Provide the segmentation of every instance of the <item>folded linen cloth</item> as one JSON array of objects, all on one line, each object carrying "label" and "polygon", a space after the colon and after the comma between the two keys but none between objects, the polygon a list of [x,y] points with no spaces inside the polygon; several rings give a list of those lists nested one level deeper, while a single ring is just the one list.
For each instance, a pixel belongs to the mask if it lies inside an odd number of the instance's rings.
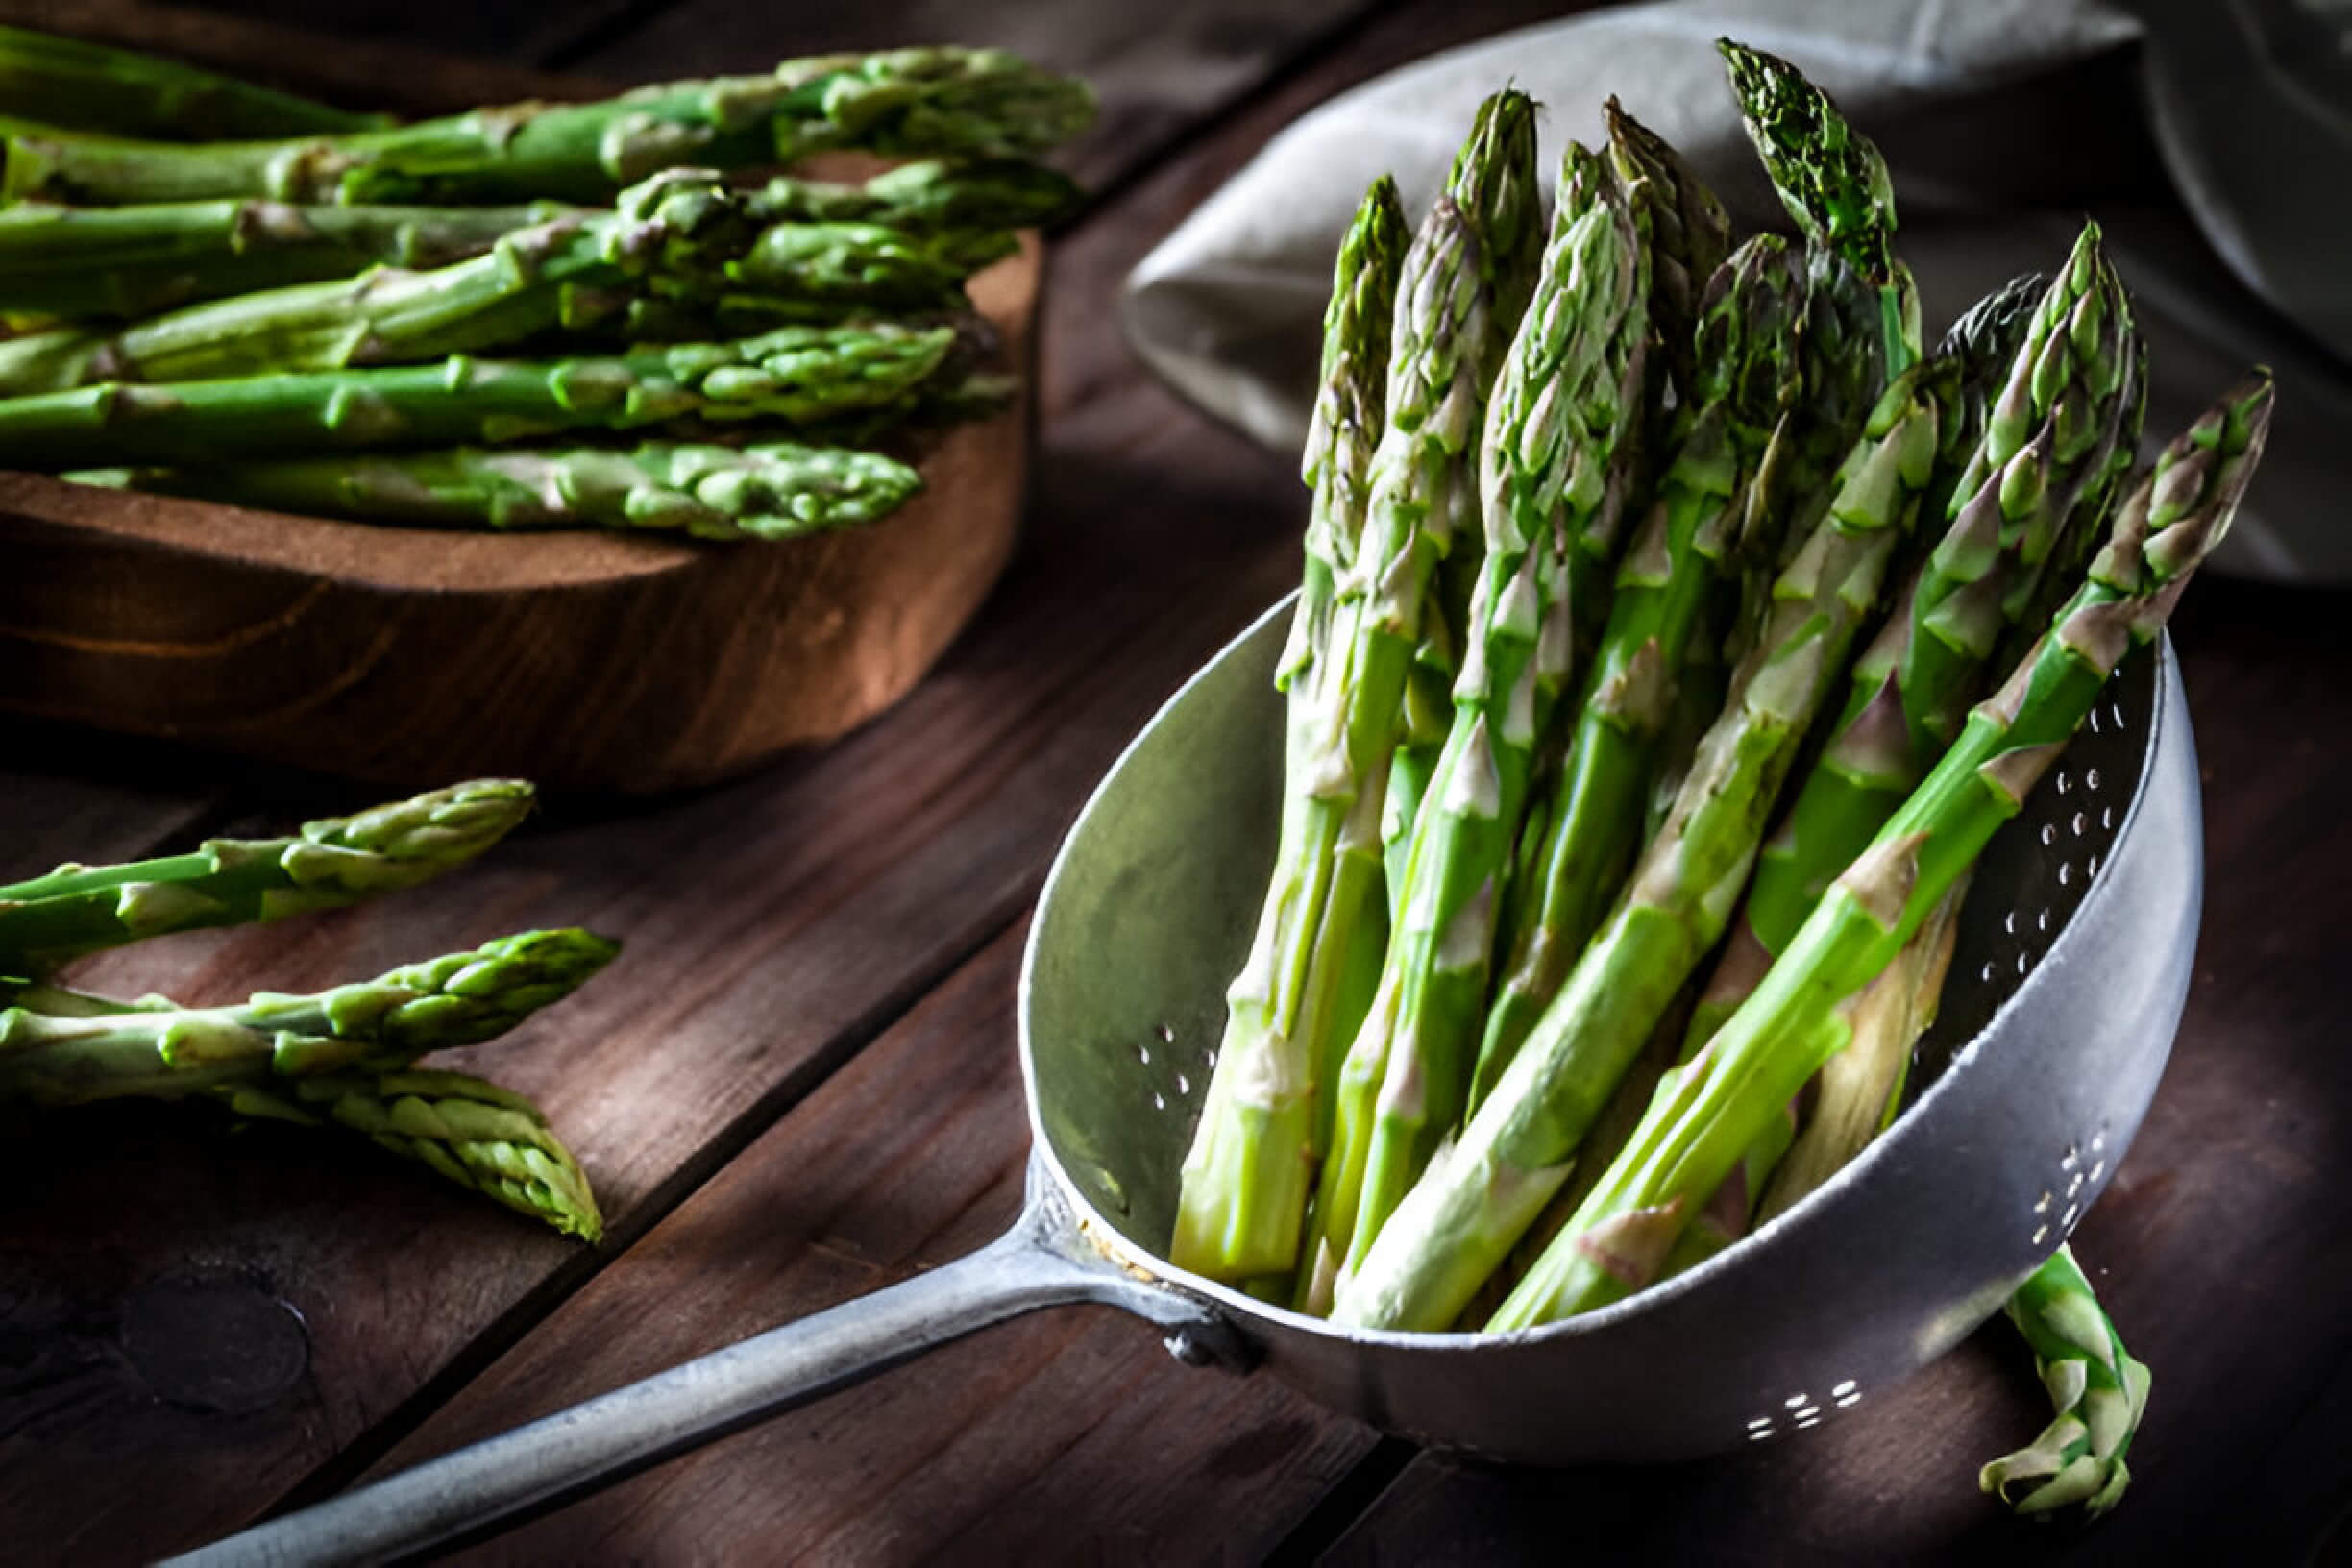
[{"label": "folded linen cloth", "polygon": [[1417,61],[1333,99],[1286,129],[1144,258],[1126,282],[1121,318],[1135,349],[1177,391],[1264,445],[1294,452],[1304,438],[1333,252],[1366,184],[1391,171],[1414,210],[1434,196],[1477,102],[1507,81],[1543,103],[1546,168],[1569,135],[1595,143],[1609,95],[1679,148],[1723,197],[1740,229],[1787,226],[1739,124],[1713,40],[1725,34],[1788,58],[1828,92],[1888,156],[1901,214],[1900,250],[1918,276],[1930,337],[1978,295],[2018,273],[2055,266],[2085,214],[2098,219],[2139,306],[2155,374],[2147,426],[2151,446],[2169,436],[2248,362],[2273,365],[2281,393],[2265,469],[2217,564],[2245,576],[2352,583],[2352,0],[1661,0],[1520,30]]}]

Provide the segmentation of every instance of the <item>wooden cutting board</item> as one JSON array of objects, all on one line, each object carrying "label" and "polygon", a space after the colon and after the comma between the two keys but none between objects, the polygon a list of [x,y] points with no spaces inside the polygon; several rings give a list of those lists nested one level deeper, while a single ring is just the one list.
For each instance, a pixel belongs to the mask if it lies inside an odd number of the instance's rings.
[{"label": "wooden cutting board", "polygon": [[[796,541],[715,545],[584,532],[504,535],[384,527],[86,487],[33,474],[0,472],[0,709],[200,746],[386,784],[416,788],[486,773],[526,774],[551,790],[644,792],[702,783],[746,770],[792,746],[834,738],[889,706],[917,681],[974,612],[1009,558],[1017,532],[1032,424],[1028,387],[1042,256],[1035,241],[972,281],[973,301],[997,329],[1024,393],[1002,416],[947,431],[920,461],[925,490],[874,527]],[[68,7],[0,3],[0,19],[136,43],[145,8],[118,0]],[[466,68],[462,84],[405,79],[399,108],[412,112],[550,92],[549,79],[521,73],[503,93],[494,72]],[[210,64],[252,44],[240,37],[216,49],[187,38],[174,52]]]}]

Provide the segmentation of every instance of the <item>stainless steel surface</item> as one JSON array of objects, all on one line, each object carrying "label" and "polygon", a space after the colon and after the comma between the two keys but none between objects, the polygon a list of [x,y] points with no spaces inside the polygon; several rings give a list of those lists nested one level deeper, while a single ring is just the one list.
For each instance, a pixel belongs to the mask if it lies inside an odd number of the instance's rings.
[{"label": "stainless steel surface", "polygon": [[2202,864],[2193,749],[2168,645],[2129,661],[2057,771],[1989,850],[1967,907],[1938,1031],[1923,1043],[1913,1106],[1892,1130],[1821,1191],[1706,1264],[1636,1298],[1567,1323],[1511,1335],[1402,1335],[1335,1329],[1176,1270],[1155,1256],[1174,1214],[1177,1173],[1272,854],[1283,713],[1269,679],[1288,618],[1286,600],[1228,648],[1165,706],[1114,766],[1066,839],[1040,898],[1020,984],[1020,1050],[1034,1135],[1029,1201],[1013,1231],[982,1252],[190,1555],[205,1564],[360,1562],[405,1555],[518,1520],[1006,1317],[1063,1302],[1106,1301],[1161,1325],[1181,1360],[1241,1368],[1260,1361],[1332,1409],[1425,1441],[1525,1462],[1654,1458],[1709,1452],[1800,1433],[1872,1397],[1972,1331],[2064,1237],[2111,1178],[2144,1113],[2178,1025],[2197,923]]},{"label": "stainless steel surface", "polygon": [[1789,1436],[1863,1402],[1965,1336],[2057,1244],[2109,1180],[2153,1095],[2184,1000],[2200,902],[2202,859],[2193,749],[2169,647],[2129,660],[2053,774],[1988,851],[1966,910],[1938,1030],[1923,1042],[1914,1105],[1888,1134],[1819,1193],[1701,1268],[1620,1305],[1561,1325],[1507,1336],[1360,1333],[1277,1310],[1169,1266],[1154,1256],[1172,1223],[1176,1173],[1222,1020],[1222,988],[1242,955],[1272,853],[1283,709],[1269,680],[1286,620],[1278,606],[1174,698],[1115,767],[1070,834],[1040,902],[1019,1005],[1034,1131],[1048,1163],[1133,1264],[1212,1301],[1262,1348],[1268,1368],[1331,1407],[1415,1438],[1528,1463],[1670,1458]]}]

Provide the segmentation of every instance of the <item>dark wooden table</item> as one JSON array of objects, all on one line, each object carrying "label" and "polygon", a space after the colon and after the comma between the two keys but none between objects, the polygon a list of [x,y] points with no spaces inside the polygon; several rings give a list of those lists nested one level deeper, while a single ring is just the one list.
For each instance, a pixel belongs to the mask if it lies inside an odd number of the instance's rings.
[{"label": "dark wooden table", "polygon": [[[744,6],[736,0],[493,0],[466,9],[346,0],[335,49],[272,31],[329,14],[294,0],[236,0],[233,17],[108,0],[5,0],[0,16],[52,17],[342,96],[432,108],[514,94],[533,70],[626,81],[745,68],[785,53],[949,37],[1007,44],[1092,78],[1107,110],[1074,160],[1098,197],[1054,243],[1041,367],[1043,420],[1023,551],[976,624],[902,706],[845,742],[720,789],[624,807],[562,804],[478,869],[381,905],[276,927],[177,939],[90,964],[91,983],[202,1001],[334,981],[527,924],[582,923],[627,939],[624,960],[557,1013],[480,1054],[564,1127],[603,1193],[611,1235],[594,1251],[567,1244],[411,1171],[267,1130],[227,1139],[153,1109],[61,1116],[11,1128],[0,1169],[0,1559],[116,1564],[188,1546],[944,1261],[991,1237],[1015,1212],[1026,1140],[1013,1046],[1013,983],[1028,909],[1062,830],[1116,748],[1192,667],[1295,580],[1302,504],[1291,464],[1213,427],[1146,378],[1112,326],[1116,283],[1151,244],[1287,120],[1340,88],[1432,49],[1547,16],[1531,0],[1105,6],[1079,0]],[[1534,1473],[1466,1464],[1325,1414],[1273,1382],[1184,1369],[1141,1324],[1088,1308],[1020,1320],[573,1506],[467,1555],[493,1562],[1689,1560],[1714,1562],[2326,1561],[2352,1554],[2352,1055],[2340,1044],[2352,931],[2352,602],[2218,580],[2199,583],[2176,624],[2204,765],[2210,878],[2200,959],[2175,1057],[2144,1131],[2077,1243],[2156,1385],[2126,1507],[2083,1534],[2024,1527],[1976,1494],[1974,1466],[2038,1431],[2047,1411],[2020,1348],[1997,1323],[1912,1381],[1793,1443],[1703,1464]],[[0,776],[0,869],[130,856],[360,802],[349,787],[145,744],[17,724]]]}]

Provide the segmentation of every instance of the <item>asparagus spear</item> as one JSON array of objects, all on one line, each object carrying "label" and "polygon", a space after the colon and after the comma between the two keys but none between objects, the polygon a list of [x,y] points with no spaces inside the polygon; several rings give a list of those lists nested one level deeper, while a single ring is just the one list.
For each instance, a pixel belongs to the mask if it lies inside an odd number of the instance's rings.
[{"label": "asparagus spear", "polygon": [[614,956],[618,944],[576,928],[502,937],[477,949],[394,969],[378,978],[306,995],[262,992],[231,1007],[157,1009],[80,1017],[51,1015],[17,1004],[0,1012],[0,1096],[54,1107],[129,1096],[170,1098],[207,1091],[224,1083],[361,1068],[375,1072],[400,1067],[428,1051],[479,1042],[508,1030],[533,1011],[569,993]]},{"label": "asparagus spear", "polygon": [[438,359],[609,317],[631,298],[631,286],[659,272],[711,279],[762,234],[739,197],[707,171],[671,170],[623,191],[610,213],[571,214],[506,234],[480,257],[420,273],[379,267],[355,280],[306,284],[196,306],[116,331],[74,330],[36,333],[0,343],[0,393],[58,390],[92,381],[194,380]]},{"label": "asparagus spear", "polygon": [[92,210],[34,203],[0,209],[0,310],[64,317],[146,315],[202,300],[351,275],[374,263],[430,269],[480,254],[509,233],[563,215],[560,204],[474,208],[303,207],[247,198]]},{"label": "asparagus spear", "polygon": [[1646,207],[1651,266],[1649,312],[1656,346],[1653,376],[1664,369],[1682,405],[1693,402],[1701,352],[1694,345],[1709,284],[1730,250],[1728,216],[1715,195],[1668,142],[1636,120],[1611,96],[1604,106],[1609,161],[1628,193]]},{"label": "asparagus spear", "polygon": [[[1382,706],[1384,749],[1371,759],[1383,775],[1367,781],[1338,837],[1336,877],[1320,942],[1344,931],[1350,945],[1337,954],[1344,972],[1355,973],[1366,917],[1394,819],[1385,810],[1385,786],[1393,777],[1418,793],[1436,770],[1419,740],[1439,685],[1453,679],[1453,638],[1469,617],[1464,580],[1476,577],[1484,541],[1476,527],[1482,482],[1478,465],[1486,401],[1536,282],[1545,246],[1531,100],[1507,88],[1484,101],[1450,175],[1447,200],[1457,205],[1477,281],[1472,314],[1458,339],[1449,404],[1417,444],[1395,442],[1375,456],[1375,468],[1393,461],[1394,492],[1420,530],[1404,551],[1403,571],[1419,573],[1417,586],[1384,566],[1384,578],[1369,582],[1363,616],[1372,656],[1358,667],[1378,683],[1357,695]],[[1326,1299],[1354,1223],[1369,1102],[1378,1078],[1343,1066],[1361,1028],[1341,1030],[1335,1014],[1318,1019],[1335,1148],[1326,1151],[1313,1200],[1314,1222],[1293,1296],[1313,1309]],[[1393,638],[1411,649],[1407,662],[1392,677]],[[1365,554],[1359,565],[1369,573],[1376,558]],[[1403,360],[1391,370],[1392,397]]]},{"label": "asparagus spear", "polygon": [[2267,372],[2253,372],[2168,447],[2123,505],[2087,578],[1999,692],[1977,707],[1935,769],[1819,902],[1760,986],[1655,1100],[1629,1147],[1488,1326],[1501,1331],[1554,1320],[1618,1299],[1651,1282],[1700,1200],[1715,1189],[1767,1123],[1847,1039],[1834,1010],[1887,967],[2056,757],[2127,650],[2155,637],[2190,576],[2225,531],[2266,435],[2273,393]]},{"label": "asparagus spear", "polygon": [[1071,213],[1084,196],[1076,183],[1052,168],[1017,157],[919,160],[894,167],[855,185],[785,175],[773,177],[750,196],[749,210],[759,222],[857,222],[878,224],[927,236],[1044,227]]},{"label": "asparagus spear", "polygon": [[1775,527],[1786,514],[1751,489],[1767,446],[1797,393],[1802,287],[1781,240],[1763,234],[1749,240],[1708,283],[1698,331],[1697,376],[1677,449],[1622,567],[1558,780],[1517,898],[1509,948],[1477,1059],[1471,1105],[1482,1102],[1598,924],[1642,839],[1651,764],[1694,639],[1721,617],[1715,606],[1742,563],[1776,551]]},{"label": "asparagus spear", "polygon": [[[1303,475],[1313,496],[1306,536],[1302,588],[1277,678],[1287,694],[1286,777],[1277,866],[1292,866],[1304,853],[1313,813],[1310,780],[1322,736],[1317,725],[1332,672],[1337,585],[1354,571],[1364,524],[1372,455],[1384,428],[1390,335],[1409,232],[1394,182],[1384,175],[1369,188],[1340,247],[1325,319],[1321,386],[1306,448]],[[1328,1098],[1312,1092],[1324,1065],[1296,1061],[1290,1033],[1269,1017],[1245,1018],[1251,1002],[1237,997],[1183,1169],[1172,1260],[1185,1268],[1228,1275],[1273,1272],[1288,1264],[1273,1261],[1295,1248],[1310,1175],[1309,1160],[1324,1141]]]},{"label": "asparagus spear", "polygon": [[[601,1221],[585,1176],[534,1106],[522,1096],[469,1075],[406,1067],[380,1071],[327,1071],[304,1076],[223,1081],[199,1092],[244,1117],[359,1131],[394,1153],[423,1161],[452,1180],[590,1242],[600,1239]],[[13,1006],[58,1017],[94,1017],[126,1013],[176,1013],[179,1005],[160,994],[123,1000],[47,983],[20,988],[12,999]],[[333,1042],[313,1038],[273,1049],[271,1060],[316,1062],[337,1054]],[[165,1084],[171,1097],[190,1097],[177,1081]]]},{"label": "asparagus spear", "polygon": [[31,126],[7,135],[1,196],[109,205],[254,195],[302,202],[484,202],[543,197],[595,203],[660,169],[693,165],[730,169],[790,163],[812,153],[845,148],[894,155],[1021,157],[1042,152],[1084,132],[1093,116],[1092,94],[1077,80],[1049,74],[1001,50],[936,47],[787,61],[768,75],[655,85],[590,105],[527,103],[344,135],[192,146],[102,140]]},{"label": "asparagus spear", "polygon": [[[1414,824],[1399,915],[1371,1009],[1340,1073],[1337,1181],[1360,1169],[1360,1186],[1331,1212],[1354,1211],[1352,1238],[1326,1224],[1335,1251],[1356,1262],[1460,1113],[1469,1081],[1502,884],[1526,796],[1535,747],[1580,654],[1576,626],[1602,613],[1635,471],[1646,385],[1648,251],[1630,208],[1599,157],[1571,142],[1563,160],[1554,228],[1540,281],[1491,394],[1480,465],[1486,545],[1455,696],[1454,722]],[[1377,1085],[1377,1098],[1351,1088]]]},{"label": "asparagus spear", "polygon": [[450,1071],[409,1069],[378,1073],[333,1073],[279,1082],[223,1084],[208,1092],[240,1116],[355,1132],[389,1152],[421,1162],[456,1184],[591,1244],[602,1239],[602,1221],[586,1175],[529,1099],[476,1077]]},{"label": "asparagus spear", "polygon": [[0,99],[12,113],[101,135],[178,140],[343,134],[381,129],[393,123],[389,115],[352,112],[145,54],[14,27],[0,27]]},{"label": "asparagus spear", "polygon": [[276,919],[417,885],[469,861],[494,845],[527,816],[536,798],[531,785],[519,779],[472,780],[345,817],[310,821],[290,836],[262,840],[212,839],[186,854],[114,866],[63,866],[45,876],[0,887],[0,968],[39,971],[84,954],[171,932]]},{"label": "asparagus spear", "polygon": [[219,462],[247,456],[519,440],[569,429],[626,429],[691,416],[719,423],[755,419],[804,424],[904,404],[943,362],[959,335],[953,327],[915,328],[878,323],[844,328],[789,328],[737,342],[643,348],[627,355],[528,361],[480,360],[455,355],[439,364],[246,377],[155,385],[110,383],[0,401],[0,466],[61,470],[104,462],[130,465]]},{"label": "asparagus spear", "polygon": [[686,533],[696,538],[778,540],[869,523],[890,514],[923,487],[919,471],[884,453],[770,441],[741,447],[651,440],[625,450],[596,447],[459,448],[359,456],[257,458],[211,467],[69,472],[66,478],[187,496],[303,515],[332,515],[371,522],[488,527],[499,530],[590,527]]},{"label": "asparagus spear", "polygon": [[[1487,381],[1482,371],[1502,332],[1471,224],[1451,190],[1438,198],[1407,252],[1398,282],[1383,433],[1372,453],[1363,528],[1353,568],[1337,580],[1325,669],[1313,681],[1312,742],[1286,785],[1304,794],[1295,844],[1282,845],[1246,962],[1228,989],[1228,1018],[1217,1059],[1256,1105],[1275,1111],[1268,1128],[1298,1143],[1253,1154],[1254,1168],[1281,1174],[1274,1188],[1186,1197],[1169,1255],[1181,1266],[1234,1281],[1284,1273],[1297,1263],[1309,1169],[1313,1106],[1358,925],[1374,904],[1380,881],[1380,821],[1407,673],[1419,636],[1425,593],[1456,522],[1452,474],[1480,428]],[[1520,153],[1522,140],[1494,134],[1506,116],[1490,99],[1470,140],[1480,160]]]},{"label": "asparagus spear", "polygon": [[2130,1357],[2068,1246],[2064,1242],[2010,1298],[2006,1311],[2032,1349],[2056,1412],[2053,1421],[2029,1447],[1992,1460],[1980,1470],[1980,1489],[1998,1496],[2022,1515],[2044,1515],[2074,1503],[2082,1504],[2086,1517],[2096,1518],[2114,1507],[2129,1482],[2126,1452],[2145,1409],[2151,1379],[2146,1366]]},{"label": "asparagus spear", "polygon": [[1920,356],[1922,329],[1916,284],[1892,248],[1895,217],[1891,181],[1878,149],[1847,123],[1831,101],[1784,60],[1722,37],[1717,40],[1747,129],[1787,210],[1808,241],[1835,253],[1878,294],[1885,374],[1894,376]]},{"label": "asparagus spear", "polygon": [[1763,854],[1730,945],[1693,1018],[1688,1046],[1694,1051],[1754,987],[1831,881],[1857,856],[1949,744],[1976,697],[1998,639],[2087,487],[2103,475],[2120,430],[2135,331],[2121,288],[2100,255],[2096,229],[2087,227],[2068,265],[2040,300],[1950,505],[1948,525],[1874,643],[1857,662],[1837,728]]},{"label": "asparagus spear", "polygon": [[2022,273],[1972,306],[1948,328],[1936,352],[1960,363],[1960,379],[1939,455],[1937,474],[1923,502],[1924,516],[1948,520],[1955,496],[1965,482],[1972,491],[1983,480],[1980,449],[1993,402],[2002,393],[2038,310],[2055,280],[2047,273]]},{"label": "asparagus spear", "polygon": [[1908,370],[1890,385],[1843,468],[1837,499],[1776,581],[1762,635],[1734,674],[1727,708],[1703,739],[1666,821],[1641,857],[1624,896],[1456,1144],[1401,1205],[1335,1307],[1335,1319],[1366,1326],[1431,1329],[1448,1325],[1563,1182],[1575,1148],[1670,1001],[1722,930],[1752,863],[1771,803],[1864,618],[1871,613],[1933,462],[1940,366]]},{"label": "asparagus spear", "polygon": [[[375,264],[428,270],[479,255],[515,230],[579,212],[552,201],[504,207],[333,206],[245,198],[86,209],[35,203],[0,210],[0,311],[57,316],[140,316],[208,299],[349,276]],[[930,273],[961,279],[1011,250],[1014,230],[1053,221],[1075,207],[1080,193],[1066,175],[1019,159],[905,163],[858,185],[780,175],[746,196],[748,216],[759,225],[873,226],[888,230],[901,251],[914,235]],[[771,267],[783,258],[781,240],[769,247]]]},{"label": "asparagus spear", "polygon": [[[1778,1163],[1762,1181],[1744,1171],[1726,1187],[1738,1186],[1739,1199],[1710,1206],[1735,1221],[1720,1238],[1726,1241],[1742,1234],[1748,1221],[1747,1195],[1761,1192],[1753,1208],[1758,1223],[1783,1213],[1829,1179],[1891,1123],[1899,1104],[1914,1046],[1934,1022],[1957,931],[1959,913],[1970,877],[1964,872],[1881,975],[1840,1005],[1839,1016],[1850,1041],[1818,1073],[1809,1113]],[[1715,1237],[1707,1237],[1701,1250],[1711,1250]],[[1756,1151],[1751,1151],[1750,1167],[1757,1163]],[[1701,1232],[1697,1224],[1684,1239]]]},{"label": "asparagus spear", "polygon": [[[1382,822],[1384,861],[1392,905],[1403,891],[1411,832],[1453,723],[1453,697],[1460,641],[1470,625],[1472,599],[1481,576],[1484,540],[1477,524],[1481,503],[1475,464],[1462,463],[1447,472],[1454,522],[1424,603],[1420,638],[1405,689],[1405,722],[1395,753]],[[1458,151],[1449,183],[1479,242],[1478,265],[1492,293],[1491,319],[1500,326],[1489,359],[1480,367],[1482,388],[1491,386],[1510,333],[1521,320],[1536,283],[1546,239],[1534,130],[1534,105],[1522,94],[1505,93],[1485,102],[1470,140]]]}]

